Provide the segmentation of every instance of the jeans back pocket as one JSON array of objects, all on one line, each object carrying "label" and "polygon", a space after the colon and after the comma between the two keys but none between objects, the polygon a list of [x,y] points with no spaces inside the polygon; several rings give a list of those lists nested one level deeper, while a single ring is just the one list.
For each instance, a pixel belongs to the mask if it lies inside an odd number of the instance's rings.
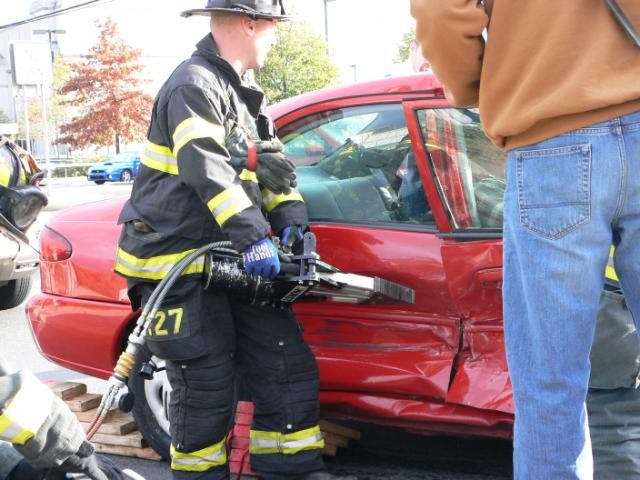
[{"label": "jeans back pocket", "polygon": [[547,238],[557,239],[590,220],[590,190],[591,144],[582,144],[534,150],[524,150],[515,152],[520,223],[529,230]]}]

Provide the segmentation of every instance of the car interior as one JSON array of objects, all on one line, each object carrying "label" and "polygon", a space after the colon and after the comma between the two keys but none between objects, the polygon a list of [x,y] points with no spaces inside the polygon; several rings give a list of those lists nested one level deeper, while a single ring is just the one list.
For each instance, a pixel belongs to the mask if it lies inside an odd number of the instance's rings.
[{"label": "car interior", "polygon": [[281,136],[286,152],[299,166],[297,170],[300,191],[304,198],[312,221],[334,221],[345,222],[434,224],[419,176],[401,104],[385,104],[369,106],[346,108],[311,117],[282,129]]}]

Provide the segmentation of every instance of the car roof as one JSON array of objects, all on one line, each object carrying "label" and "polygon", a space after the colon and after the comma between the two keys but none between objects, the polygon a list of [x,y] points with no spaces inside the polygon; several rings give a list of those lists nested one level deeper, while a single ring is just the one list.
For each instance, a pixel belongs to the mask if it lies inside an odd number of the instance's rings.
[{"label": "car roof", "polygon": [[426,73],[418,73],[410,75],[390,77],[369,81],[324,88],[290,98],[272,105],[268,109],[271,116],[275,119],[288,114],[300,108],[318,103],[352,97],[391,94],[399,95],[401,99],[415,98],[416,95],[428,93],[440,95],[444,95],[442,83],[432,74]]}]

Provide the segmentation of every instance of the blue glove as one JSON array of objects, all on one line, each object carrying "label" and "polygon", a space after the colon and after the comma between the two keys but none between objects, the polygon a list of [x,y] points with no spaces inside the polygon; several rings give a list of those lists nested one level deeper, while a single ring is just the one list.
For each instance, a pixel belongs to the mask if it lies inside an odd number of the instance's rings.
[{"label": "blue glove", "polygon": [[276,247],[269,238],[264,238],[247,248],[243,253],[245,270],[248,274],[255,275],[270,279],[274,278],[280,272],[280,264]]},{"label": "blue glove", "polygon": [[285,253],[289,253],[293,250],[297,250],[296,246],[297,248],[302,241],[304,236],[303,227],[298,225],[291,225],[293,226],[288,226],[283,229],[281,235],[281,242],[280,242],[282,249]]}]

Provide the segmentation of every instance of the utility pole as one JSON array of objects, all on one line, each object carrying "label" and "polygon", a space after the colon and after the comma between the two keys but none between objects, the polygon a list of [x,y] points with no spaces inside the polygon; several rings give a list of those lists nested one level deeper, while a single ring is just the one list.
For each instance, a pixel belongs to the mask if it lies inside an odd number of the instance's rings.
[{"label": "utility pole", "polygon": [[[43,133],[44,155],[46,164],[47,176],[46,188],[47,190],[47,195],[51,196],[51,190],[52,176],[50,158],[48,117],[47,106],[48,86],[44,82],[39,85],[41,98],[41,105],[43,121]],[[40,29],[32,31],[35,34],[48,34],[48,41],[51,57],[51,64],[53,68],[55,60],[55,53],[54,51],[52,35],[57,34],[65,34],[67,30],[55,29]]]},{"label": "utility pole", "polygon": [[58,29],[38,29],[33,31],[34,34],[44,34],[48,35],[48,42],[50,47],[51,55],[51,59],[52,65],[55,60],[54,43],[52,35],[56,34],[67,34],[66,30]]},{"label": "utility pole", "polygon": [[328,56],[330,52],[329,43],[329,32],[328,11],[328,2],[332,1],[336,1],[334,0],[323,0],[324,6],[324,10],[325,32],[326,52]]}]

